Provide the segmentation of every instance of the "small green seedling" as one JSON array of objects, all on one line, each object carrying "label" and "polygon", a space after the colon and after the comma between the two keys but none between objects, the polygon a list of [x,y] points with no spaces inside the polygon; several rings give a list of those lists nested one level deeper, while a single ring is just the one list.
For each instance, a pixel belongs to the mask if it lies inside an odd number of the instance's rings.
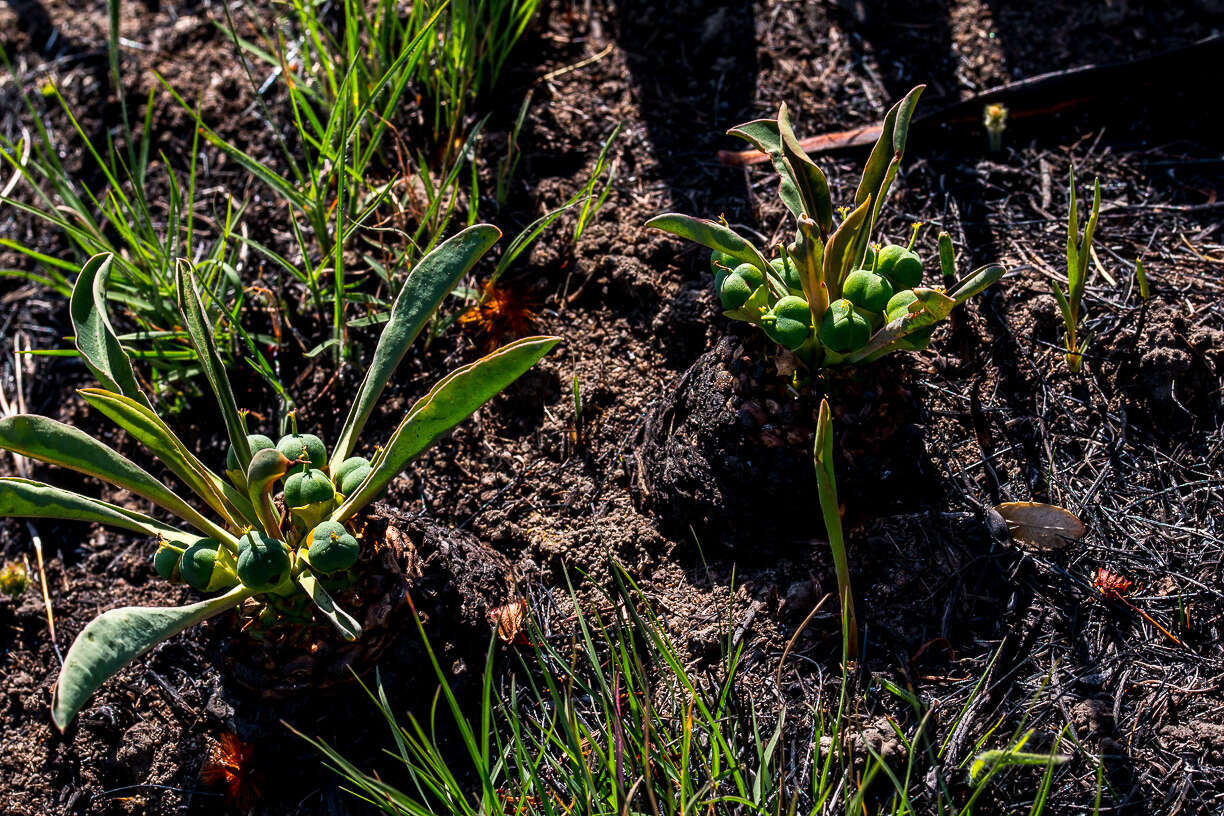
[{"label": "small green seedling", "polygon": [[102,387],[80,389],[83,399],[141,443],[199,498],[203,510],[111,447],[79,430],[41,415],[19,414],[0,420],[0,448],[94,476],[156,505],[184,522],[183,526],[169,525],[144,513],[20,477],[0,476],[0,516],[49,518],[96,522],[151,536],[157,541],[153,565],[163,579],[185,582],[203,593],[223,593],[180,608],[126,607],[105,612],[81,630],[64,660],[51,705],[54,722],[63,731],[97,688],[141,653],[184,629],[246,602],[254,606],[260,621],[275,623],[283,606],[305,594],[346,639],[357,640],[362,626],[332,600],[331,593],[354,586],[361,543],[359,515],[415,457],[530,368],[560,340],[555,337],[527,337],[451,372],[413,405],[390,437],[368,460],[353,455],[360,433],[396,367],[440,303],[501,234],[494,226],[474,225],[438,246],[415,266],[402,287],[338,438],[329,451],[317,435],[294,432],[273,444],[270,438],[248,432],[245,413],[239,411],[203,312],[192,266],[179,263],[176,284],[180,317],[221,411],[230,441],[223,478],[197,457],[155,412],[111,326],[105,307],[111,256],[95,255],[82,269],[69,302],[77,349]]},{"label": "small green seedling", "polygon": [[714,286],[727,317],[758,325],[772,341],[792,352],[809,372],[831,365],[870,362],[895,351],[925,349],[934,325],[948,316],[953,308],[999,280],[1005,271],[999,265],[985,265],[959,282],[949,276],[955,268],[951,240],[941,235],[938,253],[945,280],[938,287],[923,286],[924,262],[912,245],[873,246],[871,237],[885,199],[904,154],[909,124],[923,86],[916,87],[885,116],[880,136],[864,167],[852,206],[841,211],[838,225],[824,173],[801,148],[783,104],[776,119],[753,120],[728,131],[748,141],[770,157],[780,178],[779,197],[798,223],[793,243],[779,246],[780,256],[769,260],[756,246],[731,229],[728,224],[670,212],[652,218],[647,225],[709,247]]},{"label": "small green seedling", "polygon": [[1082,354],[1087,344],[1085,338],[1079,334],[1079,325],[1082,314],[1081,309],[1093,239],[1098,220],[1100,201],[1100,187],[1099,178],[1094,181],[1094,190],[1092,207],[1082,238],[1079,235],[1078,212],[1074,171],[1073,167],[1070,172],[1070,199],[1067,238],[1067,268],[1068,290],[1065,294],[1056,282],[1051,281],[1051,286],[1063,317],[1066,343],[1066,361],[1071,372],[1079,373],[1082,363]]},{"label": "small green seedling", "polygon": [[857,624],[841,518],[841,511],[838,499],[833,460],[833,439],[830,410],[827,400],[822,400],[819,410],[814,455],[820,505],[833,557],[838,585],[848,660],[853,660],[858,653],[858,639]]},{"label": "small green seedling", "polygon": [[25,593],[29,585],[28,571],[23,563],[15,561],[7,561],[0,570],[0,594],[13,598],[18,598]]}]

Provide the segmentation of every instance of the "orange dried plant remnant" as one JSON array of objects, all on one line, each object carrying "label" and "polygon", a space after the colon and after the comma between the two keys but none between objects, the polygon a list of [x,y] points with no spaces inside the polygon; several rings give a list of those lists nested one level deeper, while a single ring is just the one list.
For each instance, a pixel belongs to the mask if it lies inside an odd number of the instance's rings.
[{"label": "orange dried plant remnant", "polygon": [[459,319],[460,325],[465,329],[474,331],[479,334],[483,345],[488,348],[494,348],[505,338],[517,339],[532,334],[536,319],[536,304],[512,287],[495,283],[483,285],[480,301],[467,310]]},{"label": "orange dried plant remnant", "polygon": [[1132,587],[1132,581],[1103,567],[1097,569],[1093,581],[1093,586],[1103,595],[1114,600],[1122,600],[1130,591]]},{"label": "orange dried plant remnant", "polygon": [[201,771],[201,777],[206,784],[221,789],[228,804],[243,812],[248,811],[260,796],[251,762],[254,747],[244,742],[235,734],[226,732],[211,746],[210,754]]}]

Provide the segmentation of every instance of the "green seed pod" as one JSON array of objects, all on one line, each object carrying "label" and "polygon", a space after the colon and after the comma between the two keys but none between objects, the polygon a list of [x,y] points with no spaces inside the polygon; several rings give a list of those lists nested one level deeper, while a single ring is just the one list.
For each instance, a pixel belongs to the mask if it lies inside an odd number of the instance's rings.
[{"label": "green seed pod", "polygon": [[216,539],[207,538],[198,540],[183,552],[179,566],[182,578],[192,587],[203,592],[214,592],[232,587],[237,583],[233,570],[229,565],[229,553],[222,548]]},{"label": "green seed pod", "polygon": [[765,283],[763,273],[755,266],[751,264],[741,264],[731,272],[725,275],[719,289],[720,300],[725,309],[730,310],[738,309],[746,303],[753,292]]},{"label": "green seed pod", "polygon": [[730,255],[719,250],[712,250],[709,263],[711,272],[716,276],[723,272],[733,269],[736,265],[736,260]]},{"label": "green seed pod", "polygon": [[[248,434],[246,438],[252,455],[261,450],[270,449],[275,446],[272,440],[265,435],[259,434]],[[226,471],[241,471],[234,449],[231,445],[227,453],[226,462]]]},{"label": "green seed pod", "polygon": [[345,460],[337,467],[334,479],[338,492],[345,496],[351,495],[372,470],[370,462],[363,457],[355,456]]},{"label": "green seed pod", "polygon": [[785,296],[778,301],[767,316],[762,319],[762,327],[766,334],[775,342],[790,350],[798,349],[808,339],[811,329],[811,314],[807,300],[796,296]]},{"label": "green seed pod", "polygon": [[163,540],[159,545],[153,556],[153,563],[155,570],[161,578],[172,583],[177,583],[181,581],[180,560],[184,553],[183,549]]},{"label": "green seed pod", "polygon": [[906,289],[895,293],[889,300],[884,310],[887,322],[891,322],[907,313],[909,305],[918,299],[911,289]]},{"label": "green seed pod", "polygon": [[876,314],[885,312],[888,303],[893,294],[893,288],[888,279],[883,276],[864,269],[851,271],[843,283],[843,297],[849,300],[857,307]]},{"label": "green seed pod", "polygon": [[921,260],[917,254],[899,245],[888,245],[879,250],[875,272],[888,278],[892,284],[895,291],[902,289],[911,289],[921,283],[923,270]]},{"label": "green seed pod", "polygon": [[283,494],[285,504],[294,519],[300,522],[303,528],[308,529],[319,523],[334,507],[336,493],[331,481],[323,471],[318,469],[311,469],[304,472],[291,474],[286,480]]},{"label": "green seed pod", "polygon": [[855,310],[854,306],[850,301],[843,298],[832,302],[824,315],[819,335],[821,342],[828,348],[839,353],[848,353],[865,345],[870,338],[871,330],[868,321]]},{"label": "green seed pod", "polygon": [[799,271],[793,260],[788,258],[785,262],[781,256],[770,260],[771,266],[777,271],[779,276],[791,292],[797,295],[802,295],[803,291],[802,284]]},{"label": "green seed pod", "polygon": [[[312,434],[290,434],[281,438],[276,447],[284,456],[296,463],[290,468],[289,473],[301,472],[309,468],[320,468],[324,467],[327,457],[326,449],[319,437]],[[308,463],[301,461],[308,458]]]},{"label": "green seed pod", "polygon": [[290,552],[287,545],[282,541],[253,530],[239,538],[239,552],[237,560],[237,576],[245,586],[258,592],[266,592],[274,589],[288,579],[291,566]]},{"label": "green seed pod", "polygon": [[339,522],[323,521],[312,530],[305,556],[306,560],[313,570],[326,574],[347,570],[356,564],[360,553],[360,545],[354,536]]}]

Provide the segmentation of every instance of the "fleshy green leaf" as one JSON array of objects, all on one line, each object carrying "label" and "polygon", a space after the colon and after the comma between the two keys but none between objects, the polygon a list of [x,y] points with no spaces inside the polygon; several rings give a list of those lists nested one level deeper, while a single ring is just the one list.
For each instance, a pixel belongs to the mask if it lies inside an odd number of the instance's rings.
[{"label": "fleshy green leaf", "polygon": [[780,295],[787,293],[784,284],[778,280],[777,273],[755,246],[726,226],[715,221],[674,213],[665,213],[647,220],[646,226],[660,230],[728,254],[741,263],[750,263],[756,266],[775,287]]},{"label": "fleshy green leaf", "polygon": [[304,569],[295,579],[311,599],[315,605],[336,627],[347,640],[354,641],[360,636],[362,629],[359,623],[350,615],[336,604],[317,579],[309,570]]},{"label": "fleshy green leaf", "polygon": [[390,317],[380,337],[373,356],[332,453],[330,464],[333,468],[352,454],[361,431],[384,388],[413,341],[444,299],[478,260],[500,238],[501,232],[491,225],[479,224],[466,229],[444,242],[418,262],[408,275],[392,307]]},{"label": "fleshy green leaf", "polygon": [[825,175],[803,150],[790,125],[786,107],[782,105],[779,112],[778,126],[782,144],[782,151],[788,164],[792,169],[793,177],[805,206],[805,214],[814,220],[819,227],[822,237],[828,235],[832,228],[833,209]]},{"label": "fleshy green leaf", "polygon": [[133,660],[154,646],[189,627],[234,607],[253,594],[249,589],[239,586],[224,595],[182,607],[126,607],[107,611],[89,623],[79,634],[68,651],[57,682],[52,702],[52,717],[58,728],[63,732],[93,693],[105,682]]},{"label": "fleshy green leaf", "polygon": [[188,545],[195,543],[201,536],[168,526],[146,515],[41,482],[13,477],[0,477],[0,517],[42,518],[99,523]]},{"label": "fleshy green leaf", "polygon": [[129,357],[118,340],[107,316],[106,307],[106,289],[112,258],[111,254],[99,254],[90,258],[81,269],[70,299],[70,313],[75,335],[75,345],[87,366],[102,385],[109,390],[120,393],[150,409],[151,404],[136,380]]},{"label": "fleshy green leaf", "polygon": [[238,527],[233,517],[243,515],[227,499],[223,490],[224,481],[214,474],[182,443],[168,426],[150,409],[122,395],[98,388],[87,388],[78,390],[84,399],[137,439],[159,459],[232,527]]},{"label": "fleshy green leaf", "polygon": [[780,178],[779,187],[779,196],[793,216],[798,217],[806,211],[796,178],[782,148],[782,140],[778,120],[766,119],[759,119],[739,125],[728,131],[729,135],[737,136],[744,139],[769,156]]},{"label": "fleshy green leaf", "polygon": [[190,523],[207,536],[223,539],[231,538],[227,532],[203,516],[171,490],[139,466],[108,446],[77,429],[49,418],[36,415],[20,414],[0,420],[0,447],[24,456],[68,468],[97,478],[146,498]]},{"label": "fleshy green leaf", "polygon": [[862,259],[881,208],[904,155],[909,125],[919,98],[926,86],[920,85],[913,89],[890,109],[882,124],[881,133],[866,163],[855,197],[855,205],[859,206],[869,199],[875,203],[865,231],[861,236],[856,246],[854,255],[856,263]]},{"label": "fleshy green leaf", "polygon": [[851,363],[874,360],[893,350],[893,345],[899,340],[912,333],[945,319],[956,305],[956,301],[939,291],[927,288],[920,287],[913,290],[918,299],[910,305],[910,312],[888,323],[875,333],[864,347],[846,355],[845,360]]},{"label": "fleshy green leaf", "polygon": [[541,359],[561,339],[557,337],[529,337],[513,342],[482,358],[455,370],[440,381],[414,405],[373,463],[373,471],[331,516],[333,520],[344,521],[370,502],[417,456],[444,434],[509,385]]},{"label": "fleshy green leaf", "polygon": [[196,288],[194,274],[188,261],[180,259],[176,268],[176,289],[179,309],[200,365],[217,400],[231,445],[242,468],[246,468],[249,463],[251,454],[247,436],[228,377],[217,350],[212,330],[207,320]]},{"label": "fleshy green leaf", "polygon": [[1003,267],[996,264],[988,264],[974,271],[950,288],[946,295],[953,298],[957,306],[961,304],[1000,280],[1005,273]]}]

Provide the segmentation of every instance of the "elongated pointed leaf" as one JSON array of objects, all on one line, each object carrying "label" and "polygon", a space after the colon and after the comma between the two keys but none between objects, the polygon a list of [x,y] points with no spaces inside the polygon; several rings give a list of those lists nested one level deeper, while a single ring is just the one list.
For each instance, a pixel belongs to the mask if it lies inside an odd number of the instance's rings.
[{"label": "elongated pointed leaf", "polygon": [[249,462],[251,453],[246,433],[224,365],[218,354],[211,326],[206,318],[195,283],[195,277],[189,263],[181,258],[176,267],[176,285],[178,306],[200,365],[218,403],[230,442],[240,465],[245,469]]},{"label": "elongated pointed leaf", "polygon": [[853,268],[856,261],[854,248],[862,235],[866,234],[869,229],[867,218],[873,201],[869,197],[847,216],[830,237],[824,249],[823,262],[824,279],[831,301],[841,297],[843,282]]},{"label": "elongated pointed leaf", "polygon": [[791,127],[787,113],[786,105],[782,105],[779,112],[778,126],[782,144],[782,151],[788,164],[792,170],[793,176],[805,205],[805,214],[815,221],[819,227],[822,237],[827,236],[832,228],[833,209],[825,175],[803,150]]},{"label": "elongated pointed leaf", "polygon": [[0,517],[46,518],[72,521],[95,522],[161,538],[188,546],[199,540],[201,536],[166,525],[144,514],[126,509],[41,482],[13,477],[0,477]]},{"label": "elongated pointed leaf", "polygon": [[918,300],[910,304],[910,312],[888,323],[876,332],[865,346],[847,355],[845,359],[851,363],[876,359],[894,349],[894,344],[900,339],[921,329],[931,326],[947,317],[955,306],[957,302],[940,291],[921,287],[913,290]]},{"label": "elongated pointed leaf", "polygon": [[792,260],[799,272],[801,283],[813,320],[813,325],[819,327],[830,302],[829,289],[824,277],[823,262],[825,246],[819,231],[819,225],[811,218],[800,215]]},{"label": "elongated pointed leaf", "polygon": [[89,259],[81,269],[70,299],[70,313],[75,335],[75,344],[84,362],[101,384],[108,389],[122,394],[150,409],[151,404],[136,380],[129,357],[118,340],[107,316],[106,307],[106,290],[112,259],[111,254],[98,254]]},{"label": "elongated pointed leaf", "polygon": [[413,406],[373,464],[373,470],[332,515],[333,520],[344,521],[370,502],[417,456],[444,434],[509,385],[530,368],[561,340],[557,337],[530,337],[513,342],[474,362],[458,368],[440,381]]},{"label": "elongated pointed leaf", "polygon": [[861,235],[855,250],[855,262],[860,262],[864,255],[880,211],[903,158],[907,141],[909,125],[919,98],[926,85],[918,85],[890,109],[882,124],[881,133],[866,163],[855,197],[855,205],[859,206],[869,199],[875,203],[865,232]]},{"label": "elongated pointed leaf", "polygon": [[182,607],[126,607],[107,611],[89,623],[76,638],[69,650],[57,681],[52,703],[52,717],[58,728],[63,732],[92,694],[105,682],[133,660],[154,646],[189,627],[234,607],[253,594],[249,589],[239,586],[224,595]]},{"label": "elongated pointed leaf", "polygon": [[347,640],[354,641],[359,637],[362,631],[361,625],[350,615],[336,604],[317,579],[310,571],[305,569],[297,576],[296,580],[318,608],[336,627]]},{"label": "elongated pointed leaf", "polygon": [[373,356],[332,453],[330,464],[332,469],[352,454],[361,431],[381,393],[411,344],[445,298],[477,261],[501,236],[500,230],[488,224],[480,224],[468,228],[444,242],[418,262],[409,274],[391,309],[391,315],[380,337]]},{"label": "elongated pointed leaf", "polygon": [[144,445],[232,527],[237,527],[233,516],[240,515],[235,507],[225,499],[221,478],[212,473],[174,434],[172,430],[150,409],[122,395],[96,388],[86,388],[78,391],[89,404],[102,412]]},{"label": "elongated pointed leaf", "polygon": [[740,236],[728,227],[715,221],[674,213],[665,213],[647,220],[646,226],[664,231],[730,255],[741,263],[751,263],[761,270],[767,279],[781,288],[780,294],[786,293],[785,286],[778,280],[776,271],[753,244]]},{"label": "elongated pointed leaf", "polygon": [[996,264],[988,264],[979,268],[954,285],[946,294],[953,299],[958,306],[1000,280],[1006,272],[1002,267]]},{"label": "elongated pointed leaf", "polygon": [[776,171],[780,175],[779,196],[793,216],[798,217],[806,211],[796,178],[782,148],[782,140],[777,119],[759,119],[739,125],[729,130],[727,134],[741,137],[770,157]]},{"label": "elongated pointed leaf", "polygon": [[77,429],[49,418],[36,415],[20,414],[0,420],[0,447],[31,458],[68,468],[97,478],[146,498],[190,523],[207,536],[223,539],[229,538],[229,534],[201,514],[145,470],[108,446]]}]

